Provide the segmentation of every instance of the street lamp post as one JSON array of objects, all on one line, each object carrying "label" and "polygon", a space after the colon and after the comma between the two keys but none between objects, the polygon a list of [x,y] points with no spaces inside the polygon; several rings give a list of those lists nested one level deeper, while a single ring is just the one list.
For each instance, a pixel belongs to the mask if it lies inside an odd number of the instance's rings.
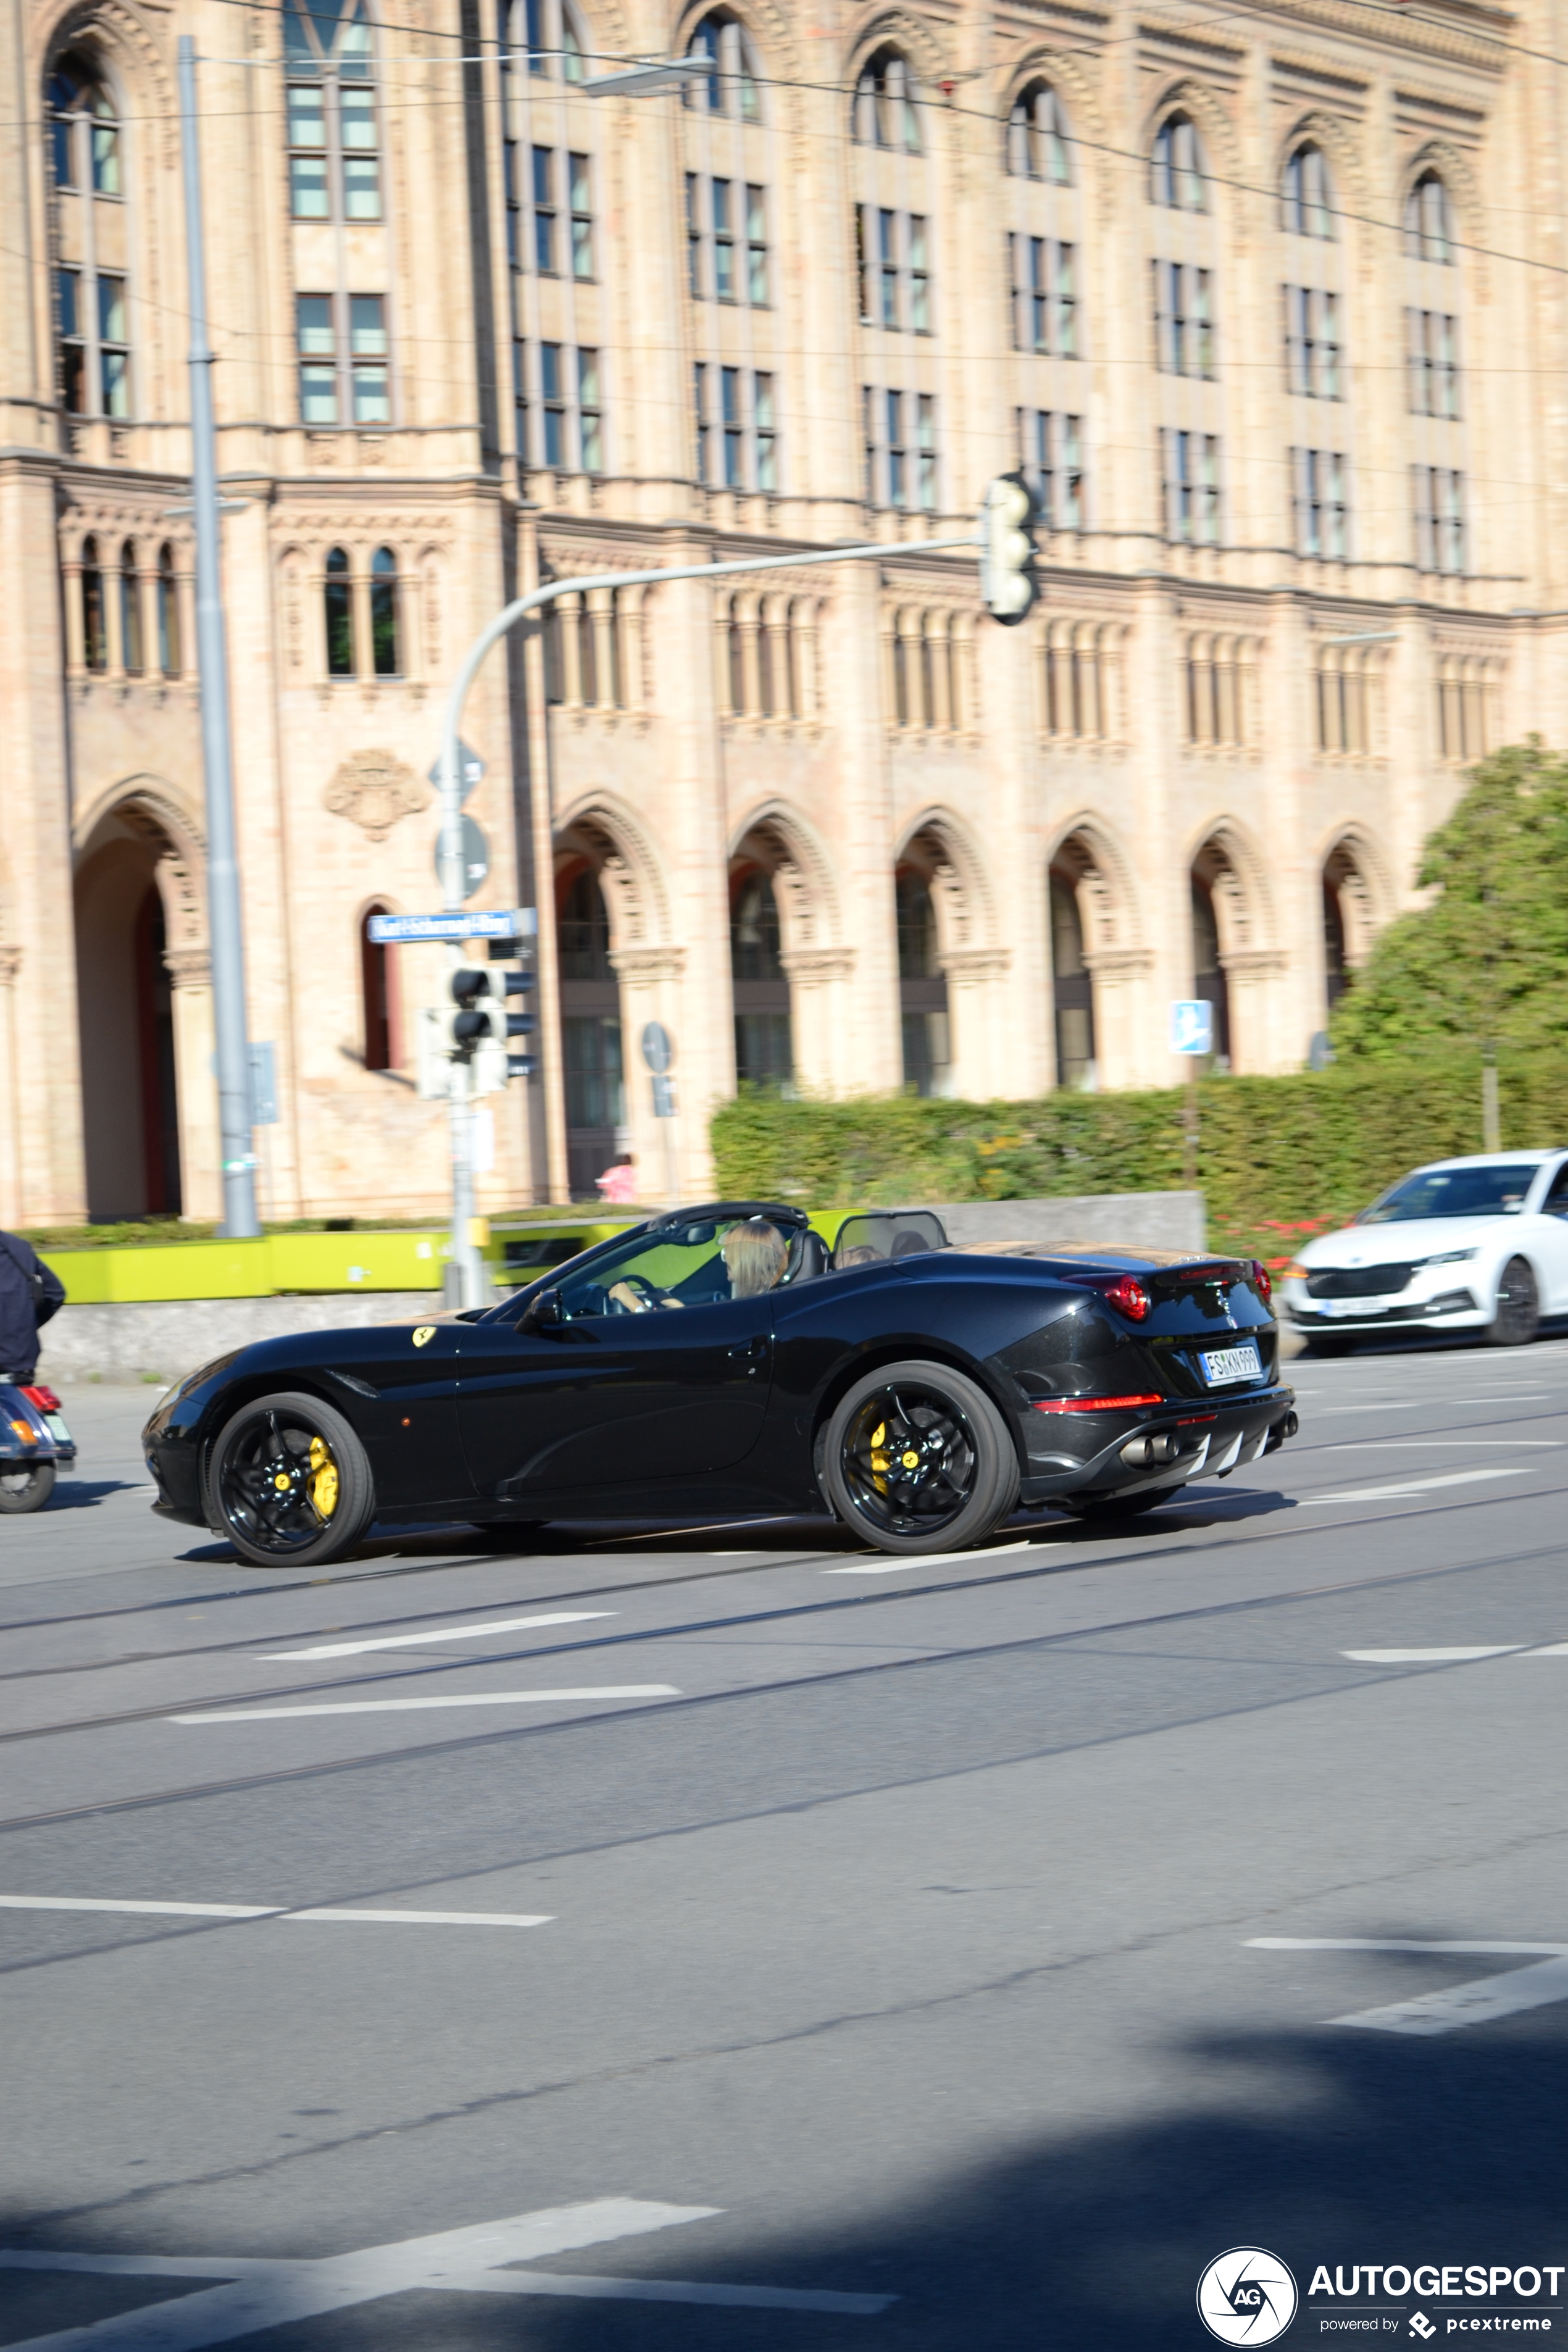
[{"label": "street lamp post", "polygon": [[247,1028],[242,916],[236,839],[226,646],[222,594],[216,451],[212,381],[215,356],[208,339],[194,39],[179,37],[178,62],[190,322],[192,500],[196,547],[196,635],[204,768],[211,975],[216,1036],[225,1235],[237,1239],[258,1236],[252,1143],[252,1094]]}]

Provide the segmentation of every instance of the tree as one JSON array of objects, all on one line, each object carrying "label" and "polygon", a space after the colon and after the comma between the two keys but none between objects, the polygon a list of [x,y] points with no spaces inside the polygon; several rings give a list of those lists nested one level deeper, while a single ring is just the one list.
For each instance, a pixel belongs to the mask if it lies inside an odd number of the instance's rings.
[{"label": "tree", "polygon": [[1486,1061],[1501,1045],[1568,1047],[1568,762],[1533,736],[1479,762],[1452,816],[1428,838],[1416,882],[1437,894],[1426,907],[1400,916],[1382,935],[1332,1016],[1330,1035],[1341,1059],[1390,1059],[1446,1048],[1479,1048]]}]

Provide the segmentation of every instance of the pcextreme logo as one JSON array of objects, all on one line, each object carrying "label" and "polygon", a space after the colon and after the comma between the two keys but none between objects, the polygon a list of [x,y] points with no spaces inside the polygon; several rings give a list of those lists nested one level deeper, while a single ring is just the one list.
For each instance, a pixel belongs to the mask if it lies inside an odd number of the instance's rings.
[{"label": "pcextreme logo", "polygon": [[1286,2264],[1266,2249],[1236,2246],[1214,2259],[1202,2273],[1197,2290],[1198,2315],[1210,2334],[1227,2346],[1258,2347],[1271,2344],[1288,2329],[1297,2311],[1298,2293],[1294,2277]]}]

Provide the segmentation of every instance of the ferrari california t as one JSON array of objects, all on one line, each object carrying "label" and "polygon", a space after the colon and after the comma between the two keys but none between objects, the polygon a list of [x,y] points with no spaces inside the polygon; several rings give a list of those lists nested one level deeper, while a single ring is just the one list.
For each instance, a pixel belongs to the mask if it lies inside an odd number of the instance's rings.
[{"label": "ferrari california t", "polygon": [[865,1543],[901,1555],[972,1547],[1023,1503],[1112,1520],[1165,1502],[1196,1475],[1225,1475],[1295,1431],[1292,1391],[1280,1383],[1268,1273],[1254,1261],[1026,1243],[954,1248],[931,1212],[878,1212],[846,1219],[830,1248],[798,1208],[764,1202],[725,1202],[668,1213],[584,1251],[491,1308],[417,1324],[313,1332],[250,1344],[202,1367],[161,1402],[143,1434],[163,1516],[211,1529],[260,1567],[309,1567],[343,1556],[371,1526],[437,1521],[521,1527],[554,1520],[831,1512]]}]

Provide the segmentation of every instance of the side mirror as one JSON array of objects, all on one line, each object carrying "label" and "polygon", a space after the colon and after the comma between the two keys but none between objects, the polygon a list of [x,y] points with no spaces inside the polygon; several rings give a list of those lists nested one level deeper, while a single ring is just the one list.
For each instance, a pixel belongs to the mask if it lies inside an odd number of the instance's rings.
[{"label": "side mirror", "polygon": [[551,1329],[560,1327],[566,1320],[561,1289],[552,1286],[540,1291],[531,1303],[524,1318],[527,1327],[542,1329]]}]

